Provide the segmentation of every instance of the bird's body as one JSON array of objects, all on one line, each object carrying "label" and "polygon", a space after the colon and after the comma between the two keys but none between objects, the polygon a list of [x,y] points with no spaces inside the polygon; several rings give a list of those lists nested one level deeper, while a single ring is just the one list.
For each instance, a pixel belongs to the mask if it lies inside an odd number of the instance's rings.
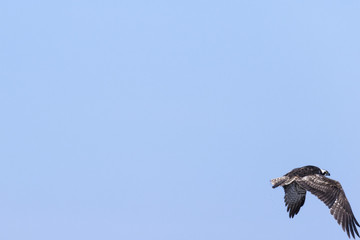
[{"label": "bird's body", "polygon": [[289,213],[289,217],[292,218],[296,215],[304,204],[306,195],[306,191],[308,191],[315,195],[329,207],[331,213],[350,238],[350,233],[355,239],[355,234],[360,238],[356,225],[360,227],[353,213],[344,191],[340,183],[332,179],[325,177],[330,175],[328,171],[319,168],[314,166],[304,166],[306,167],[296,168],[281,177],[270,180],[274,188],[281,186],[284,188],[285,194],[285,204]]}]

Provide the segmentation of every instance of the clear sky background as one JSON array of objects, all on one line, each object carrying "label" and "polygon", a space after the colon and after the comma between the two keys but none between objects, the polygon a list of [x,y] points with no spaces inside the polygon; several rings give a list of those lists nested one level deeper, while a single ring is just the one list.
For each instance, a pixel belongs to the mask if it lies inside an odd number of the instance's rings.
[{"label": "clear sky background", "polygon": [[331,239],[346,239],[346,235],[329,213],[327,207],[314,196],[309,195],[299,215],[289,220],[283,201],[283,189],[271,189],[269,179],[281,176],[293,168],[311,164],[329,170],[332,178],[341,181],[356,215],[360,220],[360,107],[360,0],[287,1],[283,0],[219,1],[5,1],[0,2],[0,160],[0,238],[5,240],[60,240],[97,239],[150,240]]}]

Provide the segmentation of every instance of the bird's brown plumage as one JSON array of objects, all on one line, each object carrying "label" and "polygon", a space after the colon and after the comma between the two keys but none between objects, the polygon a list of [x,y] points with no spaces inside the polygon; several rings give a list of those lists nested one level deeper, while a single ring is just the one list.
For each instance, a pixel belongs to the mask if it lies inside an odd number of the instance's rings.
[{"label": "bird's brown plumage", "polygon": [[273,187],[283,186],[285,193],[285,204],[289,213],[289,217],[292,218],[300,211],[300,209],[304,204],[306,195],[306,191],[308,191],[315,195],[329,207],[331,213],[339,224],[350,238],[350,234],[354,239],[356,234],[359,238],[360,236],[356,226],[360,226],[353,213],[351,207],[343,189],[339,182],[324,176],[329,174],[328,172],[314,166],[307,166],[294,169],[282,177],[271,180]]},{"label": "bird's brown plumage", "polygon": [[359,233],[356,227],[356,225],[360,227],[352,211],[350,204],[340,183],[334,180],[318,174],[303,177],[296,180],[296,181],[301,187],[315,195],[329,207],[331,213],[337,221],[338,223],[348,235],[350,238],[350,232],[354,239],[356,234],[359,238],[360,237]]}]

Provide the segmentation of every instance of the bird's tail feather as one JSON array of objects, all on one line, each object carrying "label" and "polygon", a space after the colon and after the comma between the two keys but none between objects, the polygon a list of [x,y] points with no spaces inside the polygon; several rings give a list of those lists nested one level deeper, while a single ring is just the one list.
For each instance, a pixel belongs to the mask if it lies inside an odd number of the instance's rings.
[{"label": "bird's tail feather", "polygon": [[281,185],[287,181],[288,179],[288,177],[287,176],[283,176],[283,177],[276,178],[271,180],[271,184],[273,185],[272,188],[275,188]]}]

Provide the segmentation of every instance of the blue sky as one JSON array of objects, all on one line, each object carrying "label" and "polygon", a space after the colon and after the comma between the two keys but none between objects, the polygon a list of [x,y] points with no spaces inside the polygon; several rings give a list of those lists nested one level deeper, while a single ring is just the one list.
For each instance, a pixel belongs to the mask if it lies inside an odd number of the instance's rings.
[{"label": "blue sky", "polygon": [[269,179],[281,176],[293,168],[311,164],[329,170],[332,178],[341,181],[356,215],[360,219],[359,167],[360,151],[360,68],[359,1],[282,1],[34,1],[1,1],[0,6],[0,105],[1,109],[0,194],[0,238],[9,240],[76,239],[176,240],[221,239],[345,239],[345,234],[330,214],[326,206],[310,194],[299,215],[290,220],[283,202],[283,189],[271,189]]}]

